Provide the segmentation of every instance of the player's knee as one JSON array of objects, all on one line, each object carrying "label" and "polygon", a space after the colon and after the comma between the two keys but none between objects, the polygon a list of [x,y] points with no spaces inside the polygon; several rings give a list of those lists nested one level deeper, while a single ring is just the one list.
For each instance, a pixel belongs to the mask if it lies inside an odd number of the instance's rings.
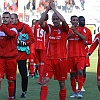
[{"label": "player's knee", "polygon": [[86,73],[83,73],[83,77],[86,78]]},{"label": "player's knee", "polygon": [[64,89],[65,87],[65,81],[59,81],[59,83],[60,89]]},{"label": "player's knee", "polygon": [[2,78],[0,78],[0,81],[2,81]]},{"label": "player's knee", "polygon": [[78,75],[82,75],[81,76],[83,75],[83,70],[78,70]]},{"label": "player's knee", "polygon": [[50,78],[46,77],[45,76],[42,80],[42,84],[46,86],[49,84]]},{"label": "player's knee", "polygon": [[77,73],[70,73],[70,78],[74,78],[76,74]]},{"label": "player's knee", "polygon": [[10,86],[14,86],[14,81],[12,80],[8,80],[9,87]]}]

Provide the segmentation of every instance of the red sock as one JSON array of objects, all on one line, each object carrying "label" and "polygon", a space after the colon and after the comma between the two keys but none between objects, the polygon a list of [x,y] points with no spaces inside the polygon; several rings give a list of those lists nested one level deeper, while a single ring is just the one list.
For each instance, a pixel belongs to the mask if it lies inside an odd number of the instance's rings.
[{"label": "red sock", "polygon": [[76,93],[76,79],[74,78],[70,78],[71,86],[72,86],[72,90]]},{"label": "red sock", "polygon": [[100,91],[100,87],[98,87],[99,93]]},{"label": "red sock", "polygon": [[83,85],[84,85],[86,78],[83,77]]},{"label": "red sock", "polygon": [[78,92],[80,92],[83,85],[83,76],[79,76],[78,81]]},{"label": "red sock", "polygon": [[76,82],[78,82],[78,75],[75,75]]},{"label": "red sock", "polygon": [[34,65],[30,65],[30,74],[34,76]]},{"label": "red sock", "polygon": [[39,82],[42,83],[42,78],[44,65],[41,65],[38,67],[39,71]]},{"label": "red sock", "polygon": [[59,92],[59,96],[60,100],[66,100],[66,87],[64,90],[60,90]]},{"label": "red sock", "polygon": [[1,80],[0,82],[0,91],[1,89]]},{"label": "red sock", "polygon": [[28,62],[28,70],[30,70],[30,62]]},{"label": "red sock", "polygon": [[13,100],[13,98],[9,98],[6,100]]},{"label": "red sock", "polygon": [[46,86],[41,86],[40,96],[40,100],[46,100],[48,93],[48,87]]},{"label": "red sock", "polygon": [[13,97],[14,91],[14,82],[8,82],[8,91],[9,97]]}]

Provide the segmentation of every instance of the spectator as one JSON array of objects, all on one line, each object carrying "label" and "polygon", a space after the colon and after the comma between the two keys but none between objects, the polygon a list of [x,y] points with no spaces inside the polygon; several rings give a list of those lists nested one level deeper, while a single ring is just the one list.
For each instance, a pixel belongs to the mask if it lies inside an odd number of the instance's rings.
[{"label": "spectator", "polygon": [[35,0],[29,0],[29,2],[27,3],[25,11],[26,11],[26,21],[28,22],[30,18],[31,15],[33,15],[33,11],[35,10]]},{"label": "spectator", "polygon": [[73,0],[65,0],[66,12],[72,12],[74,5],[75,5],[75,1]]},{"label": "spectator", "polygon": [[85,2],[85,0],[80,0],[81,6],[83,11],[84,10],[85,10],[84,6]]},{"label": "spectator", "polygon": [[29,0],[28,4],[26,6],[27,9],[30,9],[30,11],[35,10],[35,0]]}]

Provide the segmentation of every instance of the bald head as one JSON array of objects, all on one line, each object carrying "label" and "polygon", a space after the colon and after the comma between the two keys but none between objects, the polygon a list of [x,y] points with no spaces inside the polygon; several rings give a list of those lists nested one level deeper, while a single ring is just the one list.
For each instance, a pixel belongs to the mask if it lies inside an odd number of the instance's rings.
[{"label": "bald head", "polygon": [[54,27],[59,27],[60,23],[60,20],[56,13],[53,13],[52,17],[52,21],[54,25]]},{"label": "bald head", "polygon": [[52,15],[53,18],[53,16],[57,16],[56,12],[55,14],[54,12]]}]

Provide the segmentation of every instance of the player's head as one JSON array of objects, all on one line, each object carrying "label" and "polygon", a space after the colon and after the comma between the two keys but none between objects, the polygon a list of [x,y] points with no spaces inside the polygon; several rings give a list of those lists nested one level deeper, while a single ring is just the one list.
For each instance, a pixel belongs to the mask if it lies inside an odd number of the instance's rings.
[{"label": "player's head", "polygon": [[52,16],[52,21],[54,25],[54,27],[59,27],[61,21],[60,20],[58,16],[57,16],[54,12]]},{"label": "player's head", "polygon": [[32,21],[32,25],[35,25],[37,21],[38,20],[34,19]]},{"label": "player's head", "polygon": [[16,13],[12,13],[11,16],[11,23],[14,24],[18,23],[18,15]]},{"label": "player's head", "polygon": [[10,19],[11,17],[9,12],[4,12],[2,16],[3,23],[6,25],[10,23]]},{"label": "player's head", "polygon": [[85,25],[85,18],[83,16],[79,16],[78,20],[79,18],[79,26],[84,27]]},{"label": "player's head", "polygon": [[76,27],[77,27],[79,22],[78,17],[79,16],[74,15],[73,16],[72,15],[70,19],[71,19],[70,23],[71,21],[71,24],[75,26]]}]

